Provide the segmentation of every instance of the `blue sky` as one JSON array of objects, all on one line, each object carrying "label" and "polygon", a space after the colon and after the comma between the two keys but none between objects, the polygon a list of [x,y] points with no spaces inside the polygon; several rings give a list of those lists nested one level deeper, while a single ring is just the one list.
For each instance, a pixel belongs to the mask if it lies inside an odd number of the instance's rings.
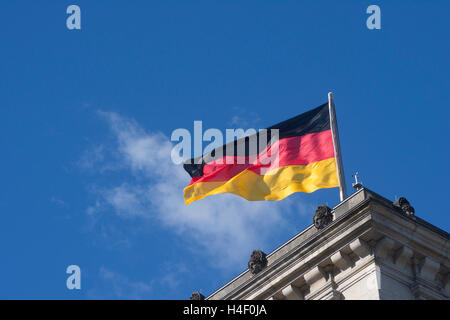
[{"label": "blue sky", "polygon": [[[428,1],[190,1],[21,1],[0,3],[0,137],[1,141],[0,232],[0,299],[187,299],[194,290],[209,294],[245,269],[251,250],[258,248],[268,253],[310,224],[316,205],[323,203],[333,206],[338,203],[338,189],[320,190],[310,194],[295,194],[280,202],[249,202],[232,195],[213,196],[184,207],[182,188],[190,182],[187,174],[170,163],[170,134],[177,128],[193,129],[193,120],[202,120],[204,128],[264,128],[326,102],[328,91],[334,91],[347,184],[351,185],[351,174],[358,170],[364,185],[390,199],[405,195],[416,209],[416,215],[447,231],[450,223],[445,203],[449,178],[450,30],[448,23],[449,1]],[[67,290],[65,269],[72,264],[81,266],[82,290]],[[373,3],[381,7],[381,30],[367,30],[365,9]],[[74,3],[81,7],[81,30],[66,29],[66,7]]]}]

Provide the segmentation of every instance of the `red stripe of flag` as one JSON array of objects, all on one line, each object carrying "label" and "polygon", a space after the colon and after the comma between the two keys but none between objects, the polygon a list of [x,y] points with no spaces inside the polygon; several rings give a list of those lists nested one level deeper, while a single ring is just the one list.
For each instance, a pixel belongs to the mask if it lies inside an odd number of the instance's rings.
[{"label": "red stripe of flag", "polygon": [[[192,178],[190,185],[199,182],[212,182],[227,181],[243,171],[247,169],[259,174],[261,168],[263,167],[268,171],[284,166],[295,165],[305,165],[330,158],[334,157],[334,151],[332,139],[331,130],[325,130],[325,131],[307,134],[303,136],[298,136],[286,138],[279,140],[259,153],[258,161],[249,162],[249,157],[225,156],[218,160],[205,164],[202,177]],[[267,158],[267,154],[271,149],[278,147],[278,163],[261,164],[261,159]],[[233,163],[226,164],[226,158],[233,158]],[[240,159],[242,164],[237,163],[238,157]],[[241,161],[244,157],[245,161]]]}]

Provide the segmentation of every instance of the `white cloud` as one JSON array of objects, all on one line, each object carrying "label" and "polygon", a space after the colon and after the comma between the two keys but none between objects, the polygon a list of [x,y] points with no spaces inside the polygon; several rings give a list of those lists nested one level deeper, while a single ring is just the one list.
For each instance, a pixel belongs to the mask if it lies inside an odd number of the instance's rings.
[{"label": "white cloud", "polygon": [[67,208],[68,206],[68,204],[63,200],[55,196],[52,196],[50,200],[51,203],[53,203],[62,208]]},{"label": "white cloud", "polygon": [[99,271],[99,275],[102,282],[102,289],[99,282],[97,286],[88,290],[87,294],[89,298],[94,299],[147,299],[153,290],[153,282],[131,281],[128,277],[104,267],[101,267]]},{"label": "white cloud", "polygon": [[162,262],[159,271],[161,275],[150,279],[144,276],[145,280],[137,280],[135,275],[131,277],[107,267],[103,266],[99,268],[97,281],[89,281],[90,285],[87,290],[87,297],[90,299],[133,299],[137,300],[144,299],[163,299],[174,294],[179,295],[180,286],[190,275],[188,268],[183,264],[175,264],[166,262]]},{"label": "white cloud", "polygon": [[96,165],[104,160],[104,156],[103,154],[104,150],[104,146],[102,145],[98,145],[84,151],[81,156],[77,164],[81,168],[87,170],[93,169]]},{"label": "white cloud", "polygon": [[232,107],[234,115],[231,117],[231,121],[228,122],[228,125],[232,127],[239,128],[250,128],[250,127],[258,131],[259,127],[257,126],[260,124],[261,120],[259,116],[255,112],[249,111],[245,109],[237,107]]},{"label": "white cloud", "polygon": [[118,216],[130,218],[144,218],[155,219],[185,239],[200,247],[202,252],[212,258],[216,265],[225,268],[240,266],[241,269],[252,250],[258,248],[263,249],[268,238],[275,228],[287,228],[283,215],[294,204],[288,199],[278,202],[250,202],[236,196],[225,194],[208,197],[187,206],[183,198],[183,189],[189,182],[190,178],[183,168],[172,163],[170,154],[173,145],[166,136],[160,133],[148,133],[133,120],[124,118],[115,113],[100,112],[101,116],[107,120],[118,142],[118,151],[122,167],[129,168],[134,177],[123,182],[117,187],[102,189],[95,205],[87,209],[87,213],[92,213],[99,209],[99,203],[105,204],[113,208]]},{"label": "white cloud", "polygon": [[132,187],[125,183],[122,185],[103,192],[103,196],[106,202],[113,207],[118,215],[125,217],[140,216],[145,215],[146,211],[145,205],[145,197],[141,188],[137,187]]}]

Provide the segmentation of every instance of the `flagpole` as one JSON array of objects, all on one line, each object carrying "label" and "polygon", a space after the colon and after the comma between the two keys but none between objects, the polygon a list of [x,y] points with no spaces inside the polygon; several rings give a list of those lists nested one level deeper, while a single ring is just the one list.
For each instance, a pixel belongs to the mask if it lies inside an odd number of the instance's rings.
[{"label": "flagpole", "polygon": [[328,92],[328,100],[330,119],[330,128],[332,133],[332,137],[334,149],[336,165],[339,184],[340,192],[340,201],[343,201],[347,196],[345,178],[343,165],[342,160],[340,144],[338,129],[336,118],[334,103],[332,92]]}]

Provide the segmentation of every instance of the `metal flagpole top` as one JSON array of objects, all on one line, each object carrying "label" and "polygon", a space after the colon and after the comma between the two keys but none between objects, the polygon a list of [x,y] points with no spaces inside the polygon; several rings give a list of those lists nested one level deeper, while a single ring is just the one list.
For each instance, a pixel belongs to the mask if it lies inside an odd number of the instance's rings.
[{"label": "metal flagpole top", "polygon": [[363,185],[361,181],[358,181],[359,172],[356,172],[353,176],[355,180],[355,181],[352,185],[353,189],[354,187],[356,191],[357,190],[361,189]]}]

